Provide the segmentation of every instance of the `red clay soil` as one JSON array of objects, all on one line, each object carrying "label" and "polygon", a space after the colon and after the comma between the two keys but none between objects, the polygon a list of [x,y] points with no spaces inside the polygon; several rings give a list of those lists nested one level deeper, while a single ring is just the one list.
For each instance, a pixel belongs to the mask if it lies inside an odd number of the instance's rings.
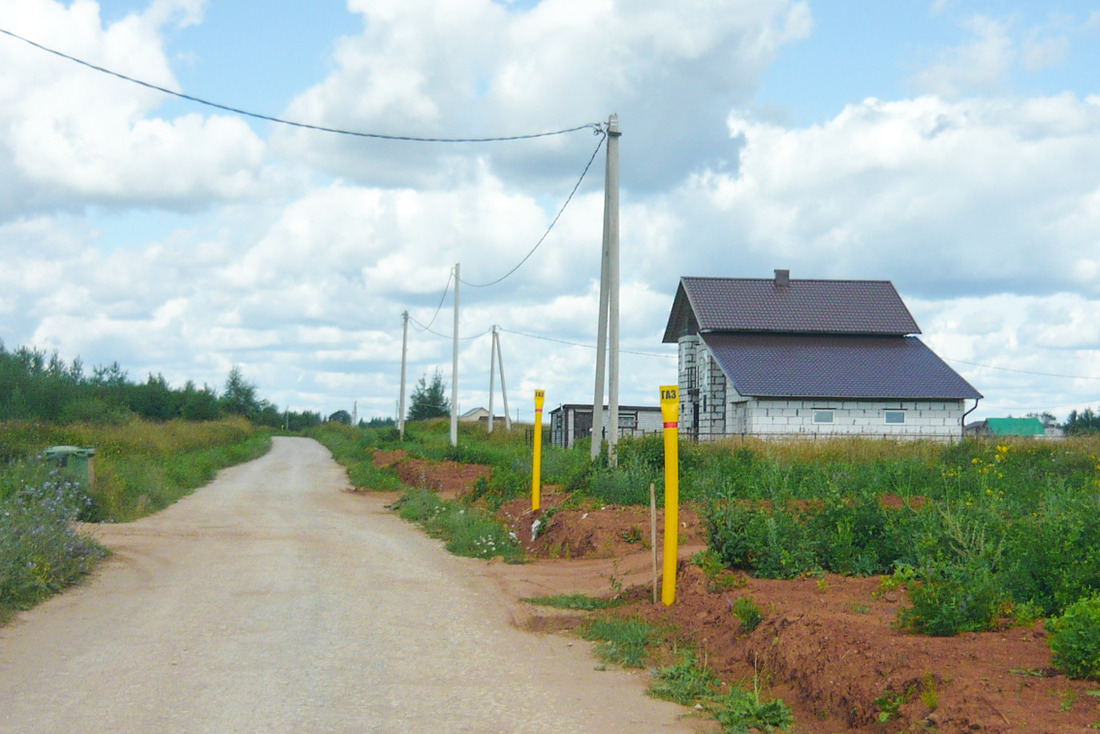
[{"label": "red clay soil", "polygon": [[[653,603],[649,508],[588,506],[560,508],[568,497],[548,491],[538,513],[532,513],[527,498],[504,504],[498,518],[510,525],[532,561],[523,565],[487,564],[486,571],[512,602],[514,624],[536,631],[560,631],[576,625],[584,616],[522,603],[524,597],[568,593],[608,596],[621,592],[631,603],[614,611],[675,626],[681,639],[694,643],[701,658],[726,682],[764,681],[768,696],[781,698],[792,708],[800,734],[927,732],[977,732],[1001,734],[1079,733],[1100,727],[1100,684],[1069,680],[1053,669],[1043,624],[939,639],[899,631],[893,626],[898,610],[908,605],[904,588],[882,592],[882,577],[852,578],[832,575],[786,581],[759,579],[725,571],[726,589],[717,589],[689,559],[705,546],[705,532],[692,508],[682,508],[676,602],[671,606]],[[399,475],[417,480],[409,483],[440,488],[447,496],[458,496],[490,469],[426,462],[376,451],[375,460],[396,463]],[[763,622],[747,633],[731,609],[740,597],[751,597],[763,614]]]},{"label": "red clay soil", "polygon": [[393,466],[399,478],[405,485],[432,489],[445,499],[455,499],[462,493],[469,490],[479,477],[488,477],[491,472],[490,466],[463,464],[451,461],[439,462],[408,457],[405,451],[399,450],[392,452],[375,451],[373,457],[374,466],[381,467]]}]

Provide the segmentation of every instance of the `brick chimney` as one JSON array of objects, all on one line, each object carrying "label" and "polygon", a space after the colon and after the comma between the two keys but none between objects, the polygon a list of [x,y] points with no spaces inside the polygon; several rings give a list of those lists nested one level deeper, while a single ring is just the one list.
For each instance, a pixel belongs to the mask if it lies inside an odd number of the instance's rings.
[{"label": "brick chimney", "polygon": [[776,287],[788,287],[790,280],[790,271],[787,269],[775,269],[775,280],[774,282]]}]

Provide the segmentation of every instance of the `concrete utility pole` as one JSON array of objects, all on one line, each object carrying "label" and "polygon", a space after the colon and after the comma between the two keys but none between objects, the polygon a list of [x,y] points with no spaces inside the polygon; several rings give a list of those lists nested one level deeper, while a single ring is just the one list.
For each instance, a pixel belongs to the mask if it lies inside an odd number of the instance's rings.
[{"label": "concrete utility pole", "polygon": [[407,310],[402,313],[403,319],[403,330],[402,351],[399,400],[398,409],[398,424],[400,437],[403,441],[405,429],[405,405],[406,383],[407,355],[407,347],[409,314]]},{"label": "concrete utility pole", "polygon": [[511,420],[508,414],[508,407],[502,356],[499,338],[498,325],[493,325],[492,330],[492,344],[490,366],[489,409],[488,426],[488,432],[492,434],[494,423],[494,379],[495,371],[499,369],[504,410],[505,429],[511,431]]},{"label": "concrete utility pole", "polygon": [[508,405],[502,354],[499,335],[495,330],[494,335],[496,342],[496,351],[501,384],[505,425],[506,430],[510,431],[512,427],[510,417],[508,413]]},{"label": "concrete utility pole", "polygon": [[494,425],[494,381],[496,366],[497,342],[497,325],[492,326],[490,369],[489,401],[488,406],[489,415],[488,416],[487,430],[491,435]]},{"label": "concrete utility pole", "polygon": [[607,437],[609,449],[609,460],[613,466],[616,462],[615,451],[618,442],[619,342],[619,139],[621,135],[616,114],[609,117],[607,129],[608,136],[605,181],[605,193],[601,269],[601,280],[591,449],[591,459],[597,458],[602,448],[603,396],[605,359],[608,373],[608,393],[609,409]]},{"label": "concrete utility pole", "polygon": [[450,445],[457,448],[458,438],[458,403],[457,396],[458,374],[459,344],[459,314],[460,266],[457,262],[454,268],[454,312],[453,335],[453,353],[452,376],[450,434]]}]

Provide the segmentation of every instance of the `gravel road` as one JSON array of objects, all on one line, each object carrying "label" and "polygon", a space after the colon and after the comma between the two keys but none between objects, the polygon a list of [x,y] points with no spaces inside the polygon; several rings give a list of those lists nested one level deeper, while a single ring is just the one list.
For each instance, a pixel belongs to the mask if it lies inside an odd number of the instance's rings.
[{"label": "gravel road", "polygon": [[320,444],[308,439],[276,438],[272,451],[259,460],[224,471],[216,481],[155,516],[130,524],[99,528],[96,534],[115,552],[89,582],[22,615],[0,630],[0,732],[525,732],[691,732],[696,727],[680,720],[683,708],[645,698],[640,676],[618,671],[598,671],[586,645],[558,635],[541,636],[517,630],[508,624],[507,604],[484,574],[485,562],[456,558],[386,509],[382,498],[347,493],[344,473]]}]

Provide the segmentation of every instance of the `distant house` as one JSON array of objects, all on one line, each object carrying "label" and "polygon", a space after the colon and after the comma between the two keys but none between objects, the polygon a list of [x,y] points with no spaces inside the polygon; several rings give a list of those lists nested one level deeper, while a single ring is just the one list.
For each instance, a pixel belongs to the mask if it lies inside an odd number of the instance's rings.
[{"label": "distant house", "polygon": [[[1043,438],[1048,436],[1048,429],[1038,417],[1017,418],[1007,417],[1009,418],[989,418],[966,426],[966,434],[986,438],[1013,437],[1032,437]],[[1057,437],[1061,433],[1060,429],[1054,428],[1051,437]]]},{"label": "distant house", "polygon": [[[458,421],[488,423],[490,413],[485,407],[479,407],[467,411],[459,416]],[[506,422],[506,417],[502,415],[496,415],[493,422],[498,422],[503,426]]]},{"label": "distant house", "polygon": [[766,437],[820,435],[865,435],[944,439],[960,439],[966,400],[980,400],[981,394],[913,335],[921,332],[890,281],[852,280],[791,280],[787,270],[776,270],[774,279],[683,277],[680,281],[662,341],[679,346],[680,433],[704,440],[734,435]]},{"label": "distant house", "polygon": [[482,420],[487,420],[490,411],[483,407],[478,407],[469,410],[459,415],[458,420],[468,422],[476,422]]},{"label": "distant house", "polygon": [[[576,439],[591,436],[593,423],[593,404],[564,404],[550,411],[550,440],[552,445],[564,448],[572,448]],[[619,436],[638,436],[663,431],[663,420],[659,406],[619,406]],[[605,437],[610,418],[609,407],[604,405],[601,435]]]}]

